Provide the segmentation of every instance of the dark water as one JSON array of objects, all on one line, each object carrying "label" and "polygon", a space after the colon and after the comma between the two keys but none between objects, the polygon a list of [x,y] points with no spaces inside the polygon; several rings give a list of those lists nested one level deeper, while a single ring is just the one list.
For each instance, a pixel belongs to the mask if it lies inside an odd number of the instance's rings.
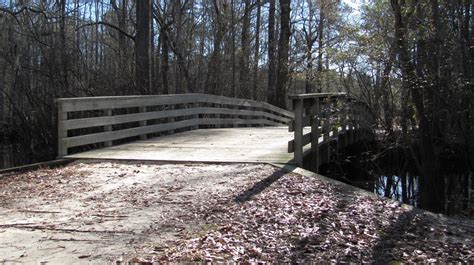
[{"label": "dark water", "polygon": [[[395,175],[389,176],[383,175],[374,177],[374,193],[380,196],[385,196],[398,201],[403,202],[403,192],[406,192],[406,203],[411,204],[409,205],[417,206],[417,198],[419,190],[419,176],[407,176],[405,183],[401,177]],[[390,190],[387,189],[390,185]],[[391,181],[388,180],[391,178]]]},{"label": "dark water", "polygon": [[[418,207],[421,194],[420,183],[421,179],[415,169],[409,165],[412,163],[398,153],[388,154],[391,159],[383,159],[375,160],[370,146],[359,145],[340,153],[336,157],[332,157],[332,162],[319,168],[319,173],[326,176],[372,192],[378,195]],[[440,174],[444,177],[445,188],[444,193],[445,203],[441,206],[444,210],[443,213],[452,216],[467,218],[474,218],[474,195],[474,177],[465,170],[454,170],[451,168],[441,167],[445,170]],[[449,164],[453,161],[444,161],[443,163]]]}]

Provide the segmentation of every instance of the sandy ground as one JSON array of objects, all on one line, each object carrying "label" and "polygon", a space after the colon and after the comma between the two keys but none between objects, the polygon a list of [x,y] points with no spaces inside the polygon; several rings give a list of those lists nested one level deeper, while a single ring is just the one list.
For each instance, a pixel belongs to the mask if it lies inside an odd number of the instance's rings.
[{"label": "sandy ground", "polygon": [[63,167],[0,176],[0,263],[53,264],[84,264],[171,261],[189,261],[288,262],[295,263],[318,262],[352,262],[375,263],[406,262],[474,262],[474,222],[470,220],[459,220],[414,209],[320,176],[290,173],[270,165],[256,164],[163,164],[124,162],[78,161]]},{"label": "sandy ground", "polygon": [[273,170],[272,166],[244,164],[235,165],[171,164],[158,165],[146,163],[113,163],[107,162],[95,163],[76,162],[65,167],[54,169],[45,169],[22,174],[3,175],[0,179],[0,262],[43,263],[100,263],[107,261],[127,260],[130,256],[147,250],[158,251],[172,245],[178,238],[208,229],[201,221],[193,216],[193,212],[211,198],[218,198],[231,189],[238,189],[248,183],[265,177],[269,170]]}]

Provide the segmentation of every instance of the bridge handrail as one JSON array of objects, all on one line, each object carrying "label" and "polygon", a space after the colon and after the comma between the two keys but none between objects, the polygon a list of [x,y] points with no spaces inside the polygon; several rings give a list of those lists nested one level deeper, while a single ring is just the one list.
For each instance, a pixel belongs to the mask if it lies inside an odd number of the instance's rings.
[{"label": "bridge handrail", "polygon": [[[147,134],[161,133],[166,132],[172,133],[178,129],[195,129],[206,126],[275,126],[288,125],[293,118],[293,113],[266,103],[247,99],[233,98],[222,96],[195,93],[190,94],[155,95],[139,96],[92,97],[74,98],[59,98],[54,101],[58,104],[58,157],[67,156],[69,148],[92,144],[103,143],[107,146],[111,146],[114,140],[137,136],[142,139],[146,139]],[[119,128],[119,124],[128,124],[130,128]]]},{"label": "bridge handrail", "polygon": [[[294,152],[294,161],[297,165],[302,166],[305,154],[304,149],[306,145],[311,144],[311,148],[306,152],[312,154],[312,163],[316,168],[320,165],[319,148],[321,145],[327,143],[342,133],[346,137],[346,131],[360,131],[367,134],[372,124],[375,122],[375,118],[368,105],[364,102],[350,96],[345,93],[312,93],[310,94],[304,94],[288,95],[291,102],[291,109],[294,113],[294,119],[289,126],[289,131],[294,133],[294,139],[288,142],[288,153]],[[310,132],[304,133],[305,127],[310,127]],[[329,146],[327,152],[331,152]]]}]

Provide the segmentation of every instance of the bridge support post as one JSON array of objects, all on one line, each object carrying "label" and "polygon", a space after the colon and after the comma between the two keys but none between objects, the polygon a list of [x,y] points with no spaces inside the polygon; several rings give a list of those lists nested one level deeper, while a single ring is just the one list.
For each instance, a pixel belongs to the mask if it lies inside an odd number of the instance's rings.
[{"label": "bridge support post", "polygon": [[[173,123],[175,120],[175,118],[173,117],[169,117],[167,122],[169,123]],[[174,110],[175,105],[167,105],[168,108],[166,109],[170,110]],[[170,134],[174,134],[175,130],[168,130],[167,133]]]},{"label": "bridge support post", "polygon": [[342,107],[342,114],[341,123],[342,135],[341,139],[342,143],[342,148],[345,148],[348,144],[347,128],[348,120],[348,100],[346,99],[344,103],[345,103]]},{"label": "bridge support post", "polygon": [[[104,132],[109,132],[113,130],[112,125],[108,125],[104,126]],[[106,109],[105,112],[105,116],[112,116],[113,112],[112,114],[112,109]],[[111,147],[112,145],[112,141],[108,141],[104,142],[105,147]]]},{"label": "bridge support post", "polygon": [[331,102],[331,103],[334,107],[335,110],[336,108],[336,112],[335,119],[336,117],[336,122],[333,126],[332,130],[333,134],[333,138],[335,141],[335,148],[336,152],[340,149],[340,145],[341,143],[339,140],[339,127],[342,123],[342,114],[340,110],[339,109],[338,103],[339,103],[337,98],[333,98]]},{"label": "bridge support post", "polygon": [[[235,128],[239,127],[239,125],[235,123],[232,125],[230,126]],[[233,115],[232,117],[233,119],[237,119],[240,117],[237,115]],[[238,108],[240,107],[237,106],[233,107],[233,108],[238,111],[240,109]]]},{"label": "bridge support post", "polygon": [[[145,119],[144,121],[140,121],[139,124],[140,127],[147,126],[147,122]],[[142,113],[146,112],[147,111],[146,107],[139,107],[139,112]],[[147,135],[145,134],[141,135],[140,136],[140,140],[145,140],[147,139]]]},{"label": "bridge support post", "polygon": [[[199,129],[199,124],[198,119],[199,121],[199,116],[198,114],[194,114],[192,117],[192,119],[196,120],[196,124],[198,125],[193,126],[193,130],[195,130]],[[194,103],[191,103],[190,106],[192,108],[198,108],[200,107],[200,103],[196,103],[198,102]]]},{"label": "bridge support post", "polygon": [[320,165],[319,156],[319,138],[320,134],[319,125],[319,120],[320,104],[319,99],[316,99],[315,103],[311,106],[310,112],[311,128],[311,166],[314,170],[314,172],[318,173],[319,165]]},{"label": "bridge support post", "polygon": [[67,131],[64,127],[63,122],[67,120],[68,119],[67,114],[68,113],[63,110],[63,106],[61,102],[59,102],[58,105],[58,157],[62,157],[67,155],[68,153],[67,147],[65,144],[64,139],[67,138]]},{"label": "bridge support post", "polygon": [[355,102],[352,102],[351,106],[350,104],[351,110],[351,116],[352,116],[350,128],[351,131],[349,135],[350,137],[350,143],[353,144],[355,143],[356,139],[355,140],[356,126],[356,116],[355,118],[356,113],[355,110],[356,106]]},{"label": "bridge support post", "polygon": [[330,154],[331,150],[330,145],[331,145],[330,140],[330,129],[331,131],[330,124],[330,104],[331,106],[330,98],[326,98],[324,102],[324,122],[322,127],[323,131],[324,138],[324,142],[326,142],[327,149],[323,149],[324,151],[324,156],[328,159],[324,161],[329,161],[330,159]]},{"label": "bridge support post", "polygon": [[294,117],[294,144],[295,148],[294,153],[294,160],[296,164],[300,167],[304,166],[303,165],[303,147],[302,143],[303,131],[303,100],[301,99],[294,99],[293,101]]}]

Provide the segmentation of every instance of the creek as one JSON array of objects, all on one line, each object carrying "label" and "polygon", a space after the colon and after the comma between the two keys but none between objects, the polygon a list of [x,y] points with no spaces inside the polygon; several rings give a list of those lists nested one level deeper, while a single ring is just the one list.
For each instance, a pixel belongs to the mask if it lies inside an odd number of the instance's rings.
[{"label": "creek", "polygon": [[[322,165],[319,169],[319,173],[323,175],[369,191],[382,196],[417,207],[420,207],[420,197],[423,196],[421,186],[423,180],[419,173],[413,160],[403,147],[389,148],[384,149],[378,141],[369,143],[360,143],[350,146],[332,158],[332,163]],[[441,175],[444,180],[444,205],[441,205],[444,214],[464,218],[474,218],[474,179],[467,169],[455,166],[460,160],[455,157],[445,159],[441,163]]]}]

